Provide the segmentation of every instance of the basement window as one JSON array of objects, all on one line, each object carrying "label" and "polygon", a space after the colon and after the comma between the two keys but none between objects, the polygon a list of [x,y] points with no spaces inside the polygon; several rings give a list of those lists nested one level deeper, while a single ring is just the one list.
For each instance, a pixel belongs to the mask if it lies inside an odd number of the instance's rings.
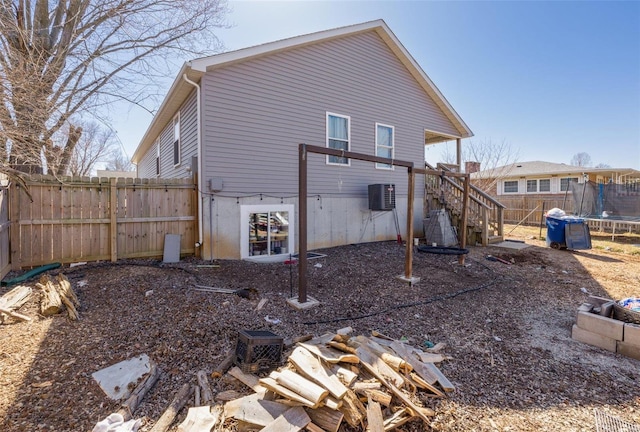
[{"label": "basement window", "polygon": [[278,256],[285,257],[294,252],[294,205],[281,204],[283,205],[241,205],[241,258],[252,259],[262,261],[268,261]]}]

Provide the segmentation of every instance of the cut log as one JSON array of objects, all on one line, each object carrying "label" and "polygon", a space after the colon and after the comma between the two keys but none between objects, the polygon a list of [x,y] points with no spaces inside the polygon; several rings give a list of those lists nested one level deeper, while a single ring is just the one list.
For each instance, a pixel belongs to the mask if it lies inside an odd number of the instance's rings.
[{"label": "cut log", "polygon": [[149,432],[166,432],[173,422],[178,413],[185,405],[191,394],[192,388],[190,384],[186,383],[181,388],[176,395],[171,403]]},{"label": "cut log", "polygon": [[256,392],[263,392],[267,389],[260,385],[258,377],[256,375],[245,373],[238,367],[234,367],[229,370],[228,374],[232,376]]},{"label": "cut log", "polygon": [[340,362],[357,364],[359,361],[358,355],[344,353],[333,348],[330,348],[323,345],[315,345],[310,342],[308,343],[301,343],[300,345],[307,349],[309,351],[323,360],[328,363],[338,363]]},{"label": "cut log", "polygon": [[325,407],[336,410],[340,408],[342,405],[342,400],[335,399],[335,398],[331,396],[327,396],[324,400],[323,402]]},{"label": "cut log", "polygon": [[276,380],[278,384],[288,388],[302,396],[303,398],[311,401],[315,404],[319,404],[329,394],[328,390],[320,386],[298,374],[290,370],[285,369],[280,372],[273,372],[270,376]]},{"label": "cut log", "polygon": [[306,399],[297,393],[281,385],[274,379],[270,377],[266,377],[259,380],[260,384],[270,390],[295,402],[301,403],[302,405],[307,406],[311,408],[316,408],[321,404]]},{"label": "cut log", "polygon": [[227,402],[224,406],[225,417],[231,417],[237,420],[263,427],[270,423],[286,411],[292,407],[278,402],[261,399],[261,395],[257,394],[244,397]]},{"label": "cut log", "polygon": [[45,316],[51,316],[60,313],[62,306],[62,301],[59,294],[54,285],[47,275],[43,275],[40,280],[36,285],[42,292],[41,304],[40,305],[41,314]]},{"label": "cut log", "polygon": [[410,364],[402,358],[395,355],[385,346],[383,346],[363,336],[358,336],[355,341],[361,344],[381,358],[381,359],[395,370],[401,372],[406,373],[411,372],[412,368]]},{"label": "cut log", "polygon": [[335,348],[340,351],[347,353],[354,354],[356,354],[355,349],[349,346],[344,343],[335,341],[332,341],[328,343],[329,346]]},{"label": "cut log", "polygon": [[149,371],[146,376],[142,379],[127,399],[121,406],[121,408],[116,412],[122,415],[125,421],[131,420],[133,418],[133,414],[142,400],[151,388],[154,386],[160,375],[160,371],[154,361],[149,361]]},{"label": "cut log", "polygon": [[206,371],[200,369],[196,375],[199,386],[201,390],[201,395],[202,405],[208,405],[212,404],[214,400],[213,393],[208,380]]},{"label": "cut log", "polygon": [[211,374],[212,379],[219,378],[226,373],[228,369],[232,366],[235,358],[235,350],[229,350],[225,355],[222,361],[219,363]]},{"label": "cut log", "polygon": [[[15,311],[24,305],[29,299],[32,293],[31,287],[19,285],[12,289],[0,297],[0,308],[3,308],[4,310]],[[4,317],[0,313],[0,322],[2,322]]]},{"label": "cut log", "polygon": [[383,417],[381,408],[379,403],[371,399],[369,399],[367,406],[367,432],[384,432]]},{"label": "cut log", "polygon": [[79,316],[77,309],[80,305],[79,301],[68,280],[63,274],[58,274],[56,279],[59,283],[54,285],[58,291],[62,302],[66,306],[68,317],[72,320],[77,320]]},{"label": "cut log", "polygon": [[305,411],[302,407],[292,407],[284,413],[276,418],[273,422],[263,428],[260,432],[297,432],[306,427],[311,421],[311,420]]},{"label": "cut log", "polygon": [[379,390],[375,390],[371,389],[372,390],[364,390],[363,392],[367,398],[367,399],[372,400],[381,404],[387,407],[391,405],[392,396],[386,393]]},{"label": "cut log", "polygon": [[7,308],[1,307],[0,308],[0,313],[5,314],[13,318],[24,321],[31,321],[31,319],[29,316],[15,312]]},{"label": "cut log", "polygon": [[394,430],[398,428],[398,427],[415,418],[406,408],[402,408],[402,409],[396,412],[390,417],[384,420],[384,431],[386,432]]},{"label": "cut log", "polygon": [[362,402],[358,398],[356,394],[352,390],[348,390],[348,391],[343,399],[343,403],[339,410],[344,416],[344,420],[352,427],[359,427],[363,421],[366,414],[366,409]]},{"label": "cut log", "polygon": [[352,385],[356,381],[358,377],[357,373],[354,372],[344,367],[337,365],[332,365],[330,370],[334,373],[343,384],[348,387]]},{"label": "cut log", "polygon": [[306,431],[311,432],[326,432],[325,430],[320,427],[316,425],[312,422],[310,422],[305,428]]},{"label": "cut log", "polygon": [[321,407],[317,409],[305,409],[314,424],[318,426],[327,432],[337,432],[345,415],[342,412],[325,407]]},{"label": "cut log", "polygon": [[430,384],[424,380],[421,376],[414,372],[412,372],[408,378],[413,385],[420,388],[430,391],[434,396],[439,397],[443,397],[444,393],[438,389],[435,385]]},{"label": "cut log", "polygon": [[300,346],[295,348],[288,360],[294,365],[297,371],[307,378],[322,386],[329,391],[331,395],[337,399],[341,399],[348,389],[342,384],[337,376],[325,368],[319,360],[311,354],[308,350]]},{"label": "cut log", "polygon": [[360,394],[364,394],[365,389],[366,390],[378,390],[382,387],[381,383],[377,381],[373,382],[367,382],[361,381],[363,382],[358,382],[356,383],[352,386],[351,387],[356,393]]},{"label": "cut log", "polygon": [[200,387],[199,385],[195,385],[193,386],[194,398],[194,407],[198,407],[202,406],[201,401],[201,394]]},{"label": "cut log", "polygon": [[188,413],[184,421],[177,428],[178,432],[201,432],[205,431],[209,432],[214,427],[218,420],[219,416],[219,411],[217,416],[211,412],[210,406],[201,406],[199,407],[195,407],[189,408]]}]

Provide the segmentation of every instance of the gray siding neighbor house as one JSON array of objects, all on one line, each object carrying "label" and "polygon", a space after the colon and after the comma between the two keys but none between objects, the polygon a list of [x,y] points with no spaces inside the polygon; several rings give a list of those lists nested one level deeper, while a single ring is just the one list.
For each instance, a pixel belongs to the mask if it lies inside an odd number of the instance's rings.
[{"label": "gray siding neighbor house", "polygon": [[[184,64],[133,157],[140,177],[187,177],[197,173],[199,188],[199,245],[204,258],[268,260],[296,252],[298,196],[298,145],[302,143],[414,162],[420,168],[424,163],[424,147],[427,143],[471,137],[471,131],[382,20],[370,22],[301,36],[189,61]],[[308,247],[312,249],[355,243],[396,239],[396,229],[393,211],[369,211],[368,184],[394,184],[397,211],[401,228],[405,225],[407,200],[407,169],[309,153],[308,168]],[[415,226],[419,231],[422,225],[424,188],[416,187]]]}]

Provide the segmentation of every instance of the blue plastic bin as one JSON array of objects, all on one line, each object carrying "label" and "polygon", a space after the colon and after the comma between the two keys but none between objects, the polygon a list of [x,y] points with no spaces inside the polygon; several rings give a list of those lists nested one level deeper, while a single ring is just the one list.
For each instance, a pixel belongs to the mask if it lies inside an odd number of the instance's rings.
[{"label": "blue plastic bin", "polygon": [[547,230],[546,241],[547,246],[557,249],[565,248],[572,249],[590,249],[591,245],[590,232],[587,224],[584,219],[571,216],[566,216],[558,218],[547,216],[546,221]]}]

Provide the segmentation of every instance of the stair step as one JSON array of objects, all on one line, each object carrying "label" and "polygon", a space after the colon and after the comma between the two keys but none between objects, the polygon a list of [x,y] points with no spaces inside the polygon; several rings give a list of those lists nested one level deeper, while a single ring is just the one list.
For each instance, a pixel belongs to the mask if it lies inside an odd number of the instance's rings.
[{"label": "stair step", "polygon": [[504,241],[504,237],[500,235],[494,235],[488,237],[488,242],[489,244],[493,244],[500,243]]}]

